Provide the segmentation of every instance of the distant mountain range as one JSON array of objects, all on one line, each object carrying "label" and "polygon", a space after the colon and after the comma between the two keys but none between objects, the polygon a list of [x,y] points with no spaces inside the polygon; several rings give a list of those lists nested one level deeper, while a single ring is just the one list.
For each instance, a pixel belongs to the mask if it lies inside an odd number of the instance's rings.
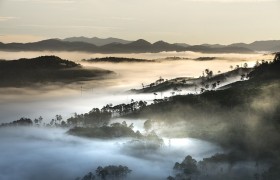
[{"label": "distant mountain range", "polygon": [[111,38],[113,37],[103,39],[101,38],[96,37],[90,38],[85,37],[81,36],[82,37],[73,37],[62,39],[63,41],[72,42],[83,42],[96,45],[97,46],[102,46],[113,43],[118,44],[127,44],[133,42],[131,41],[115,38]]},{"label": "distant mountain range", "polygon": [[149,53],[147,52],[153,53],[165,51],[190,51],[208,53],[252,53],[256,51],[269,51],[273,52],[280,51],[280,40],[276,41],[257,41],[250,44],[241,43],[237,43],[229,45],[209,44],[195,45],[191,45],[182,43],[178,43],[172,44],[162,41],[151,43],[145,40],[141,39],[134,41],[130,41],[114,38],[101,39],[96,37],[92,38],[80,37],[73,37],[60,40],[62,39],[49,39],[37,42],[27,43],[9,43],[5,44],[0,42],[0,50],[9,51],[40,51],[44,50],[55,51],[78,51],[94,53]]}]

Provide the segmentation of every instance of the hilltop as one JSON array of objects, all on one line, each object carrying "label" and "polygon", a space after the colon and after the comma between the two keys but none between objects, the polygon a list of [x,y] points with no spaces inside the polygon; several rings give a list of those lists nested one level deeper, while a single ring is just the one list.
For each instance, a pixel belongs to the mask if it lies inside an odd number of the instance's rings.
[{"label": "hilltop", "polygon": [[16,87],[33,85],[37,83],[41,84],[50,83],[68,83],[80,81],[84,81],[89,80],[95,78],[100,78],[113,72],[105,70],[99,69],[84,69],[81,65],[71,61],[62,59],[56,56],[42,56],[35,58],[29,59],[7,60],[0,60],[0,87]]}]

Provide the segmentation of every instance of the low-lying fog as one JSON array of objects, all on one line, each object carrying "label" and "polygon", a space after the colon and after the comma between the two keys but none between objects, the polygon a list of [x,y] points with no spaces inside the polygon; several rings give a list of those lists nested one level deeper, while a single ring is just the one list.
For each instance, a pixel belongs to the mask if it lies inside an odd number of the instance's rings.
[{"label": "low-lying fog", "polygon": [[0,179],[7,180],[29,180],[34,179],[47,180],[53,179],[66,180],[73,180],[77,177],[81,177],[91,171],[94,172],[98,166],[117,165],[127,165],[132,171],[128,179],[149,179],[153,180],[160,179],[164,179],[172,174],[172,169],[176,161],[181,161],[188,153],[198,160],[200,160],[205,157],[209,157],[217,152],[221,152],[221,149],[217,146],[207,142],[189,138],[181,139],[171,139],[170,143],[165,139],[166,145],[157,151],[145,152],[138,156],[135,152],[129,152],[124,149],[124,143],[130,139],[112,140],[95,140],[76,137],[66,134],[67,129],[52,128],[18,127],[16,128],[3,128],[0,132]]},{"label": "low-lying fog", "polygon": [[[109,103],[115,104],[131,102],[131,99],[151,102],[155,98],[170,96],[169,92],[157,95],[151,94],[130,94],[126,91],[133,88],[142,88],[142,82],[146,85],[155,81],[161,76],[165,79],[180,77],[199,77],[206,68],[212,69],[215,75],[218,71],[224,72],[229,71],[231,66],[241,65],[246,62],[252,67],[257,60],[271,59],[271,57],[260,54],[205,54],[188,52],[176,53],[159,53],[106,55],[70,52],[5,52],[0,54],[0,59],[8,59],[29,58],[53,54],[66,59],[78,61],[82,59],[111,56],[127,57],[151,59],[158,59],[173,56],[188,58],[209,57],[216,56],[217,60],[205,61],[184,60],[178,61],[166,61],[150,63],[104,63],[84,64],[88,69],[92,66],[114,71],[116,75],[110,78],[75,84],[61,85],[44,85],[26,88],[0,88],[0,123],[16,120],[21,117],[36,118],[43,116],[45,122],[49,121],[57,114],[61,114],[65,120],[75,113],[86,113],[94,107],[101,107]],[[133,152],[124,150],[124,144],[128,139],[104,141],[76,137],[66,134],[67,129],[54,129],[29,127],[17,128],[0,128],[0,179],[11,180],[28,180],[33,179],[48,180],[52,179],[69,180],[83,176],[90,171],[94,171],[98,166],[117,165],[125,165],[134,171],[129,175],[130,179],[163,179],[172,174],[172,169],[176,161],[181,162],[186,155],[192,155],[197,161],[222,151],[220,147],[205,141],[188,138],[170,140],[163,137],[166,145],[156,152],[145,153],[139,156]],[[134,121],[134,130],[143,131],[143,121]],[[180,94],[190,93],[184,91]]]},{"label": "low-lying fog", "polygon": [[[246,62],[252,67],[257,60],[270,59],[272,57],[259,54],[206,54],[190,52],[171,52],[153,53],[131,54],[95,54],[75,52],[0,52],[0,59],[6,59],[31,58],[44,55],[56,55],[63,58],[75,61],[92,58],[112,56],[138,58],[153,59],[163,59],[167,57],[177,57],[194,59],[200,57],[217,57],[217,60],[205,61],[184,60],[178,61],[166,61],[151,63],[104,63],[82,64],[86,67],[98,67],[116,72],[115,76],[108,79],[97,80],[89,82],[85,82],[82,86],[79,84],[73,84],[61,86],[57,85],[53,86],[42,85],[38,87],[22,88],[0,88],[0,123],[7,122],[18,119],[23,116],[25,117],[34,118],[41,116],[47,121],[51,119],[57,114],[61,114],[65,119],[76,113],[86,113],[94,107],[101,107],[109,103],[115,104],[124,103],[129,103],[131,99],[138,100],[145,100],[150,102],[155,98],[162,98],[166,96],[171,96],[170,92],[163,93],[156,96],[152,94],[140,95],[136,95],[125,93],[128,89],[141,88],[142,84],[147,85],[157,80],[160,76],[165,79],[169,79],[179,77],[199,77],[206,68],[212,69],[215,75],[218,71],[225,72],[231,70],[230,66],[242,65]],[[180,93],[185,94],[190,93],[190,91],[184,91]]]}]

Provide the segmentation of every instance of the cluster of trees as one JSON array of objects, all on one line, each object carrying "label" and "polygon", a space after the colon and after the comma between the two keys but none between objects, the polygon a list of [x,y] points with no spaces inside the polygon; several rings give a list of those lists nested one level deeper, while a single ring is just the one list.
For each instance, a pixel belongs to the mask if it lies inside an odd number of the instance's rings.
[{"label": "cluster of trees", "polygon": [[194,159],[189,155],[180,163],[176,162],[173,168],[175,175],[175,177],[170,176],[166,179],[171,180],[191,180],[191,179],[194,174],[198,174],[198,172],[197,161]]},{"label": "cluster of trees", "polygon": [[4,123],[0,126],[20,126],[20,125],[24,126],[29,125],[52,127],[71,127],[75,126],[82,127],[98,127],[107,126],[109,123],[112,117],[119,116],[127,115],[127,114],[139,111],[148,105],[146,101],[139,100],[141,101],[134,101],[132,98],[131,103],[125,104],[121,104],[113,106],[112,104],[108,104],[102,108],[101,109],[97,108],[93,108],[92,110],[87,113],[83,114],[80,114],[74,113],[74,116],[71,117],[64,121],[62,115],[55,115],[55,117],[51,119],[49,123],[44,123],[43,120],[42,116],[33,120],[26,118],[22,117],[21,119],[14,121],[10,123]]},{"label": "cluster of trees", "polygon": [[[242,154],[232,152],[227,154],[216,154],[209,158],[205,158],[201,161],[198,162],[189,155],[185,157],[185,159],[180,163],[176,162],[173,168],[173,173],[174,171],[175,176],[170,176],[166,178],[169,180],[177,180],[206,179],[240,179],[245,180],[249,179],[260,180],[278,180],[280,177],[280,164],[278,163],[274,164],[268,168],[260,164],[260,162],[256,161],[255,164],[248,168],[246,173],[242,173],[238,174],[238,168],[234,169],[234,167],[239,165],[239,163],[246,162],[246,157]],[[266,162],[262,164],[266,164]]]},{"label": "cluster of trees", "polygon": [[128,126],[127,127],[127,123],[124,121],[121,123],[114,123],[108,126],[109,125],[105,125],[100,127],[75,127],[69,130],[68,133],[74,135],[87,137],[94,138],[115,138],[126,137],[139,138],[143,138],[143,135],[138,131],[134,132],[132,128],[133,128],[133,123]]},{"label": "cluster of trees", "polygon": [[248,76],[250,78],[262,80],[278,79],[280,76],[279,70],[280,66],[280,53],[276,53],[275,57],[273,61],[267,61],[263,60],[259,62],[258,60],[256,63],[254,69]]},{"label": "cluster of trees", "polygon": [[101,108],[103,109],[95,108],[93,108],[90,112],[83,114],[79,114],[75,113],[74,116],[67,119],[67,124],[71,126],[94,126],[99,127],[108,124],[112,116],[112,112],[108,109],[105,107]]},{"label": "cluster of trees", "polygon": [[12,121],[14,122],[6,123],[2,123],[0,126],[1,127],[6,127],[21,126],[31,126],[33,125],[33,121],[31,119],[22,117],[23,118],[21,118],[18,120]]},{"label": "cluster of trees", "polygon": [[[240,75],[241,80],[245,80],[249,78],[247,72],[249,72],[248,64],[244,63],[243,65],[236,65],[236,67],[230,66],[230,68],[234,71],[231,71],[227,73],[220,74],[221,72],[220,70],[216,76],[213,71],[209,69],[205,69],[202,73],[202,77],[201,75],[197,80],[201,80],[201,84],[194,84],[195,88],[195,92],[197,92],[197,87],[200,87],[200,93],[202,93],[206,91],[213,90],[220,86],[221,82],[225,80],[227,76],[236,75]],[[190,87],[190,85],[186,83],[189,82],[185,79],[179,80],[179,78],[172,80],[168,81],[167,78],[165,81],[161,76],[159,79],[152,83],[146,86],[142,83],[142,88],[140,91],[146,92],[150,92],[150,91],[154,92],[155,96],[156,96],[156,92],[154,91],[160,91],[169,89],[173,88],[173,90],[171,93],[173,97],[176,93],[180,95],[181,90],[182,91],[179,87]]]},{"label": "cluster of trees", "polygon": [[127,176],[129,174],[133,171],[126,166],[118,165],[120,166],[110,165],[108,166],[103,167],[101,166],[97,167],[97,168],[95,171],[95,172],[96,173],[90,172],[82,178],[76,178],[76,180],[93,180],[97,179],[106,180],[111,180],[125,179]]},{"label": "cluster of trees", "polygon": [[142,89],[154,87],[158,85],[163,83],[164,82],[169,80],[165,79],[167,80],[163,79],[160,75],[159,79],[158,79],[154,82],[146,86],[142,83]]},{"label": "cluster of trees", "polygon": [[127,114],[138,111],[142,109],[147,106],[147,102],[145,101],[139,100],[141,101],[134,101],[132,98],[131,103],[125,104],[120,104],[113,106],[112,104],[108,104],[102,108],[101,109],[97,108],[93,108],[89,113],[81,114],[79,115],[75,113],[74,116],[67,119],[67,124],[73,126],[95,126],[99,127],[102,126],[107,125],[112,117],[127,115]]}]

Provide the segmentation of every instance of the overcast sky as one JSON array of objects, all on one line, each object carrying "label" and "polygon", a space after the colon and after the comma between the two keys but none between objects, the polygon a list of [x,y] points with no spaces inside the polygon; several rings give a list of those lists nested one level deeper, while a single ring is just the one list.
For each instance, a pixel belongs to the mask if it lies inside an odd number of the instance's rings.
[{"label": "overcast sky", "polygon": [[159,40],[171,42],[182,42],[191,44],[210,43],[216,43],[227,44],[235,42],[251,42],[257,40],[265,40],[280,39],[280,0],[0,0],[0,41],[5,42],[26,42],[49,38],[62,38],[74,36],[99,37],[103,38],[114,37],[131,40],[142,38],[152,42]]}]

